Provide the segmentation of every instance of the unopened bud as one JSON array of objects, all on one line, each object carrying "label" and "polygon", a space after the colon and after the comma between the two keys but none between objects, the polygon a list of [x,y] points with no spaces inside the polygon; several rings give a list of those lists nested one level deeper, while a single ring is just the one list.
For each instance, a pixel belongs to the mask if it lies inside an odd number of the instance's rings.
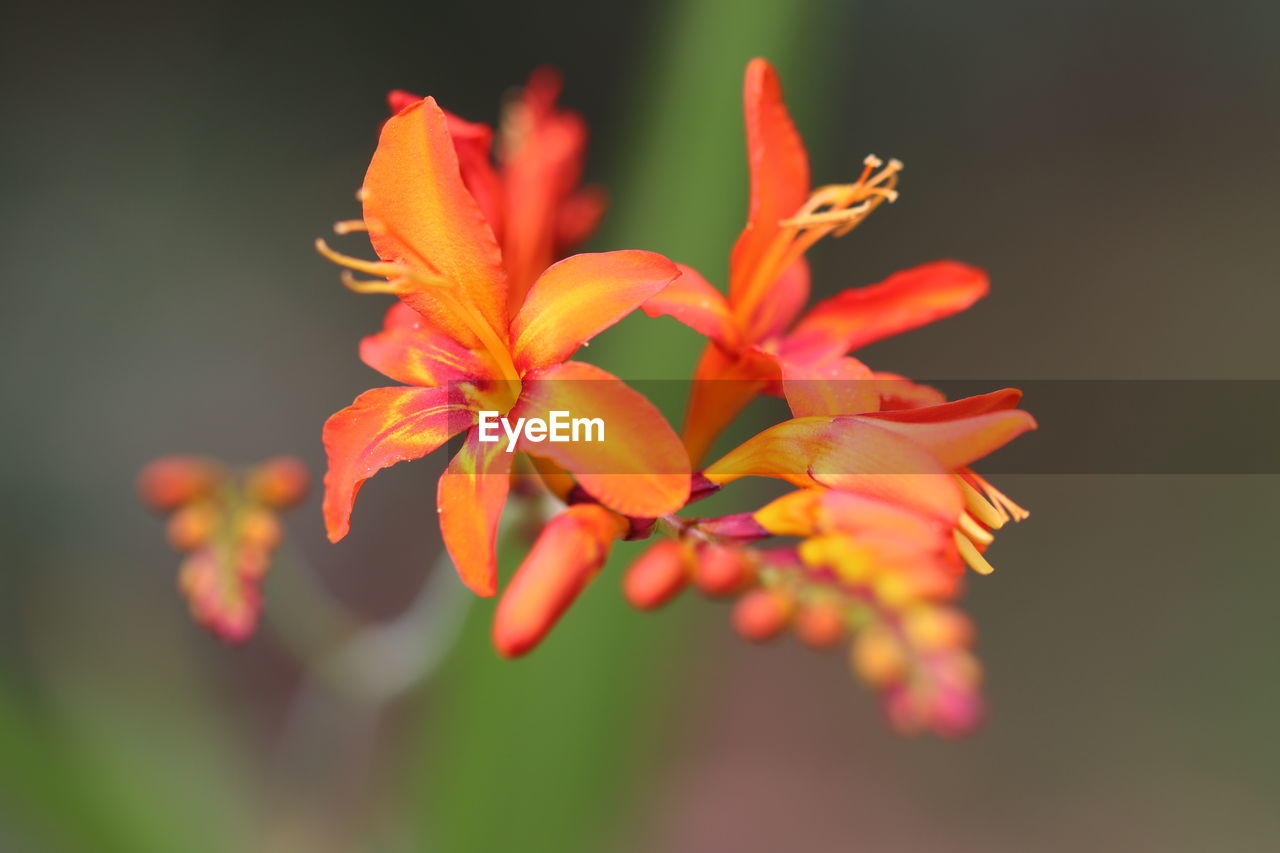
[{"label": "unopened bud", "polygon": [[876,622],[857,633],[852,646],[851,663],[858,676],[871,685],[879,687],[901,682],[906,675],[908,663],[906,653],[899,638],[889,626]]},{"label": "unopened bud", "polygon": [[715,596],[729,595],[740,591],[752,580],[753,572],[749,560],[741,548],[717,544],[708,544],[698,550],[694,578],[699,589],[708,595]]},{"label": "unopened bud", "polygon": [[796,634],[805,644],[818,649],[828,648],[835,645],[844,637],[846,629],[843,611],[835,601],[821,601],[807,604],[802,607],[797,615],[794,628]]},{"label": "unopened bud", "polygon": [[664,604],[681,591],[688,582],[691,565],[690,555],[685,545],[669,539],[654,544],[629,565],[623,577],[623,586],[625,597],[635,607],[642,609],[656,608]]},{"label": "unopened bud", "polygon": [[158,458],[145,466],[138,476],[138,488],[141,499],[149,507],[158,511],[170,511],[185,503],[214,492],[222,478],[222,469],[216,462],[202,457],[190,455],[173,455]]},{"label": "unopened bud", "polygon": [[209,543],[214,535],[218,522],[218,510],[211,502],[202,501],[184,506],[177,510],[169,519],[166,526],[166,536],[172,547],[179,551],[192,551]]},{"label": "unopened bud", "polygon": [[282,537],[282,526],[276,514],[269,510],[259,508],[248,512],[241,518],[238,531],[240,541],[247,545],[267,550],[271,550],[277,547]]},{"label": "unopened bud", "polygon": [[787,626],[792,610],[791,599],[784,594],[774,590],[760,588],[750,591],[737,601],[733,609],[732,618],[735,630],[746,639],[756,642],[763,642],[776,636]]},{"label": "unopened bud", "polygon": [[305,497],[309,487],[310,477],[308,470],[300,460],[290,456],[277,456],[260,463],[248,475],[246,488],[250,497],[273,509],[287,509],[300,503]]}]

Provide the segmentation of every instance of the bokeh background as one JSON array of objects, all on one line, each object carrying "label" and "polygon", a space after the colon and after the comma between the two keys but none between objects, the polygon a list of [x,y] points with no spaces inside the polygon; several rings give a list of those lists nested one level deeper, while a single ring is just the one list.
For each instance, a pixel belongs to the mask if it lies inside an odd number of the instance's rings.
[{"label": "bokeh background", "polygon": [[[723,607],[694,599],[652,616],[622,606],[614,562],[535,655],[516,663],[498,661],[487,641],[490,602],[471,603],[437,560],[432,462],[391,469],[363,492],[352,536],[335,547],[323,540],[316,498],[289,519],[290,545],[267,581],[268,619],[252,643],[226,648],[189,623],[159,522],[135,504],[132,477],[147,458],[190,450],[245,462],[292,451],[321,471],[320,423],[378,378],[355,359],[356,340],[377,326],[384,302],[347,293],[309,243],[348,216],[392,86],[428,92],[471,119],[494,120],[502,93],[542,62],[565,70],[567,103],[585,113],[594,129],[589,174],[612,189],[612,211],[592,246],[659,249],[720,279],[747,197],[738,88],[746,59],[763,53],[778,64],[820,180],[848,179],[868,151],[904,159],[903,198],[848,237],[813,253],[819,292],[876,281],[894,269],[948,255],[989,268],[995,293],[967,314],[868,351],[875,366],[924,377],[966,379],[1279,379],[1276,341],[1280,116],[1279,6],[1262,3],[774,0],[493,3],[162,3],[8,4],[0,28],[4,112],[0,336],[4,444],[0,456],[0,849],[18,851],[774,851],[1273,850],[1280,846],[1280,682],[1277,678],[1277,477],[1012,475],[999,482],[1034,513],[996,544],[997,574],[969,586],[994,713],[983,732],[957,744],[892,736],[838,655],[814,655],[789,642],[759,650],[733,640]],[[593,344],[591,357],[630,378],[682,377],[699,342],[672,321],[628,322]]]}]

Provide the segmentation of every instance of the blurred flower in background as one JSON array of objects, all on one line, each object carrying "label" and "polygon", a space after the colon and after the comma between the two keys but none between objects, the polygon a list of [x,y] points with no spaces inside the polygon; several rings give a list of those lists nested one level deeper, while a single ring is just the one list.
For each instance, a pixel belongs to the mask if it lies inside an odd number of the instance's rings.
[{"label": "blurred flower in background", "polygon": [[142,501],[155,511],[167,514],[166,534],[171,545],[186,555],[179,570],[179,587],[187,599],[194,619],[227,642],[241,642],[252,636],[262,608],[261,584],[283,535],[279,515],[303,502],[311,480],[304,464],[293,456],[277,456],[238,472],[213,459],[185,454],[160,457],[147,465],[138,476],[138,488]]}]

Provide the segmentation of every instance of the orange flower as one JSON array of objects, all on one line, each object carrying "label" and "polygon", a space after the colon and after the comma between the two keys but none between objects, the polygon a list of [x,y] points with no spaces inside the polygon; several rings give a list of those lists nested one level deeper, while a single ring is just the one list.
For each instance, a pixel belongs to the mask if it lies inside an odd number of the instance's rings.
[{"label": "orange flower", "polygon": [[804,488],[823,487],[867,496],[929,515],[947,525],[960,555],[977,572],[987,574],[993,570],[982,554],[993,539],[991,532],[1011,519],[1021,520],[1027,513],[969,469],[969,465],[1037,425],[1029,413],[1015,408],[1021,396],[1016,390],[1008,389],[939,405],[858,415],[814,415],[792,419],[764,430],[707,468],[703,474],[713,483],[723,484],[747,476],[774,477]]},{"label": "orange flower", "polygon": [[[845,354],[857,348],[963,310],[988,292],[987,276],[981,270],[951,261],[938,261],[898,273],[874,286],[845,292],[819,303],[800,318],[809,294],[809,275],[804,253],[822,237],[848,233],[882,203],[895,200],[900,162],[867,157],[863,172],[854,183],[810,188],[808,156],[784,103],[777,74],[767,60],[755,59],[748,66],[743,86],[750,185],[749,219],[731,252],[728,299],[692,268],[681,266],[681,278],[643,306],[650,316],[669,315],[710,338],[697,367],[683,435],[695,464],[703,457],[717,436],[751,398],[780,380],[836,374],[852,379],[869,379],[876,374]],[[880,408],[875,394],[863,401],[863,412]]]},{"label": "orange flower", "polygon": [[465,181],[447,117],[431,97],[405,107],[385,124],[362,188],[363,222],[338,224],[338,231],[367,230],[380,261],[366,261],[338,254],[318,240],[319,251],[338,264],[381,278],[361,282],[344,270],[344,282],[355,291],[393,293],[403,302],[388,313],[384,331],[363,341],[360,355],[370,366],[408,385],[369,390],[325,423],[324,440],[329,459],[323,506],[329,535],[335,542],[347,533],[354,500],[363,482],[384,467],[425,455],[464,431],[466,440],[439,482],[438,501],[443,539],[465,583],[481,595],[496,592],[495,528],[507,496],[512,458],[502,442],[483,443],[474,427],[479,410],[492,410],[511,417],[543,417],[557,409],[604,420],[609,426],[608,442],[532,443],[522,438],[515,448],[546,459],[574,474],[580,486],[601,504],[628,515],[656,517],[682,507],[689,493],[688,458],[673,430],[645,398],[602,369],[568,360],[580,346],[652,297],[679,274],[673,264],[655,253],[632,251],[577,255],[553,265],[537,278],[511,311],[509,279],[493,230]]},{"label": "orange flower", "polygon": [[[536,68],[523,88],[505,106],[499,131],[496,169],[489,157],[494,133],[488,126],[466,121],[446,112],[465,185],[479,204],[501,248],[508,279],[509,309],[515,314],[532,283],[551,263],[591,236],[605,209],[605,193],[596,185],[580,187],[587,137],[587,125],[578,113],[556,106],[562,83],[559,72],[551,67]],[[387,100],[394,114],[422,101],[422,97],[398,90],[390,93]]]}]

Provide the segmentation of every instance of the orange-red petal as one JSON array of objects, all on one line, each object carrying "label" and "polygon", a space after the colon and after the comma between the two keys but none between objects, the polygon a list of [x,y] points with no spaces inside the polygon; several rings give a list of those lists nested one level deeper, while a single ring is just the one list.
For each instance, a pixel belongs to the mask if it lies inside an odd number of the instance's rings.
[{"label": "orange-red petal", "polygon": [[360,356],[364,363],[394,380],[417,386],[430,387],[468,379],[495,378],[492,365],[439,328],[419,312],[402,302],[395,302],[384,317],[384,330],[361,340]]},{"label": "orange-red petal", "polygon": [[439,447],[452,435],[466,428],[473,418],[470,412],[451,399],[448,388],[389,387],[373,389],[362,394],[351,405],[330,417],[323,428],[323,439],[328,457],[328,468],[324,480],[323,510],[329,539],[336,542],[347,534],[354,501],[363,483],[378,471],[402,461],[420,458]]},{"label": "orange-red petal", "polygon": [[865,288],[851,289],[821,302],[803,317],[785,341],[782,354],[791,361],[823,361],[838,357],[877,340],[910,330],[966,309],[988,292],[988,278],[983,270],[952,261],[938,261],[896,273],[882,282]]},{"label": "orange-red petal", "polygon": [[548,523],[508,585],[496,609],[493,626],[493,642],[503,656],[512,657],[526,653],[539,643],[603,565],[614,542],[625,534],[628,526],[624,519],[598,505],[580,504],[571,507]]},{"label": "orange-red petal", "polygon": [[877,411],[880,405],[879,387],[870,368],[853,357],[844,357],[830,362],[820,363],[800,363],[780,362],[784,394],[794,416],[858,414]]},{"label": "orange-red petal", "polygon": [[[967,417],[945,420],[908,419],[867,415],[860,419],[903,437],[925,448],[946,467],[953,470],[966,466],[998,449],[1023,433],[1036,428],[1036,421],[1027,411],[1014,409],[1003,409]],[[926,408],[884,414],[889,415],[928,412]],[[958,401],[938,408],[956,405],[967,401]]]},{"label": "orange-red petal", "polygon": [[536,417],[547,420],[551,411],[565,411],[573,418],[600,418],[604,424],[604,441],[534,442],[522,437],[517,449],[549,459],[574,474],[582,488],[606,506],[628,516],[657,517],[677,510],[687,502],[690,488],[690,465],[684,447],[661,413],[642,395],[611,374],[595,366],[579,362],[567,362],[526,376],[520,400],[507,416],[508,420]]},{"label": "orange-red petal", "polygon": [[[486,217],[465,185],[446,116],[430,96],[404,109],[385,123],[362,188],[364,216],[375,251],[383,260],[405,264],[425,278],[444,278],[453,292],[470,304],[501,338],[507,326],[506,278],[498,245]],[[440,298],[440,288],[426,285],[401,297],[464,343],[475,343],[475,335]]]},{"label": "orange-red petal", "polygon": [[523,305],[510,325],[516,366],[523,372],[560,363],[571,356],[582,344],[617,322],[665,287],[679,275],[676,265],[660,255],[647,251],[626,250],[603,253],[578,254],[548,268],[532,286]]},{"label": "orange-red petal", "polygon": [[743,92],[750,189],[750,200],[747,224],[734,246],[731,257],[731,299],[739,299],[746,288],[752,272],[756,269],[780,229],[780,222],[796,213],[807,198],[810,178],[807,153],[784,102],[778,75],[767,60],[756,58],[749,63],[745,75]]},{"label": "orange-red petal", "polygon": [[692,462],[697,466],[711,449],[720,434],[748,404],[772,382],[778,378],[778,367],[773,357],[753,349],[736,355],[728,355],[713,344],[707,344],[696,366],[682,432],[682,436]]},{"label": "orange-red petal", "polygon": [[693,268],[682,264],[677,264],[680,276],[640,306],[649,317],[670,316],[708,338],[723,348],[731,349],[736,335],[728,303],[723,294]]},{"label": "orange-red petal", "polygon": [[954,521],[963,506],[962,495],[948,469],[927,448],[871,420],[855,417],[806,417],[786,421],[765,430],[743,443],[703,471],[712,482],[723,484],[749,475],[782,479],[800,487],[823,486],[868,495],[912,507],[936,517]]},{"label": "orange-red petal", "polygon": [[438,483],[437,504],[443,541],[464,584],[481,596],[493,596],[497,588],[497,533],[499,520],[508,495],[513,454],[506,453],[504,442],[480,442],[474,428],[468,435],[464,446],[453,459]]}]

